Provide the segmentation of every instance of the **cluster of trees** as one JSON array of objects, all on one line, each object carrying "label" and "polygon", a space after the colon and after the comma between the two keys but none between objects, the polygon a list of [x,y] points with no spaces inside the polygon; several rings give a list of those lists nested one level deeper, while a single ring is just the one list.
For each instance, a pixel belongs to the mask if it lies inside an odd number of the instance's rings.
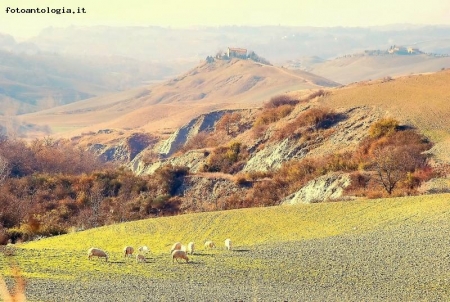
[{"label": "cluster of trees", "polygon": [[[348,195],[372,198],[391,196],[400,196],[417,194],[417,189],[421,183],[435,176],[433,170],[428,164],[428,159],[424,151],[430,149],[432,145],[426,138],[414,129],[400,126],[398,120],[387,118],[374,123],[370,128],[367,138],[360,142],[355,151],[350,151],[330,155],[291,160],[284,163],[277,171],[242,173],[241,171],[249,157],[249,150],[235,141],[215,147],[209,156],[203,171],[233,174],[237,184],[247,187],[246,194],[236,193],[229,196],[220,202],[220,209],[226,209],[261,206],[270,206],[279,204],[282,199],[294,192],[311,180],[331,172],[343,172],[351,174],[352,185],[345,191]],[[328,108],[316,107],[301,112],[297,118],[281,127],[269,137],[268,141],[278,141],[287,137],[299,140],[304,147],[314,143],[317,139],[322,140],[334,130],[328,128],[340,119],[345,117],[338,114]],[[284,98],[275,98],[268,103],[256,119],[255,129],[260,118],[269,114],[277,117],[279,108],[295,106],[296,101]]]},{"label": "cluster of trees", "polygon": [[[260,63],[267,65],[272,65],[268,60],[258,55],[253,51],[249,51],[246,55],[236,55],[232,57],[234,57],[243,59],[247,59]],[[217,59],[226,60],[231,59],[227,54],[227,53],[222,51],[218,51],[216,54],[215,58]],[[214,57],[210,56],[206,56],[206,62],[209,63],[213,63],[214,61]]]},{"label": "cluster of trees", "polygon": [[102,225],[157,216],[178,214],[180,200],[174,197],[183,177],[187,174],[187,169],[168,166],[158,170],[152,177],[140,177],[120,167],[101,162],[94,154],[73,146],[68,140],[55,141],[50,139],[36,140],[29,144],[19,140],[12,140],[2,137],[0,144],[0,245],[9,241],[27,240],[40,236],[47,236],[65,233],[73,229],[85,229]]},{"label": "cluster of trees", "polygon": [[284,198],[297,190],[311,180],[327,173],[340,171],[350,173],[352,180],[352,184],[347,190],[346,194],[350,195],[363,196],[370,198],[383,197],[396,195],[400,196],[417,194],[417,189],[421,183],[435,176],[433,170],[429,165],[425,151],[431,148],[432,144],[414,129],[405,129],[399,126],[398,121],[389,118],[380,120],[371,126],[368,137],[362,141],[354,152],[346,152],[330,155],[285,162],[279,170],[266,173],[251,173],[239,178],[242,183],[253,181],[254,185],[245,197],[233,196],[231,204],[235,204],[249,206],[276,205]]},{"label": "cluster of trees", "polygon": [[[188,169],[184,167],[163,166],[150,176],[137,176],[124,168],[103,162],[98,157],[66,140],[41,139],[29,143],[19,140],[0,137],[0,245],[10,241],[33,239],[37,236],[47,236],[64,233],[73,229],[84,229],[119,222],[199,210],[190,206],[188,198],[181,193],[184,178],[188,176]],[[228,195],[221,200],[219,209],[277,205],[285,197],[294,192],[314,178],[335,171],[351,173],[352,185],[346,190],[349,195],[372,197],[413,194],[422,182],[432,177],[434,172],[428,164],[424,151],[431,147],[431,143],[414,129],[401,127],[395,119],[382,119],[371,126],[368,135],[353,152],[346,152],[313,158],[297,159],[286,162],[277,171],[245,173],[241,172],[252,151],[235,137],[248,129],[248,122],[238,113],[229,113],[216,126],[216,132],[202,133],[192,139],[183,150],[204,148],[208,159],[202,171],[233,174],[237,184],[245,188],[245,194],[239,193]],[[265,138],[269,143],[272,137],[302,139],[305,145],[327,134],[330,126],[340,118],[333,110],[315,107],[304,111],[296,118]],[[269,113],[278,116],[281,107],[291,110],[301,101],[288,98],[273,98],[254,120],[253,131],[264,116]],[[147,140],[137,137],[138,142]]]}]

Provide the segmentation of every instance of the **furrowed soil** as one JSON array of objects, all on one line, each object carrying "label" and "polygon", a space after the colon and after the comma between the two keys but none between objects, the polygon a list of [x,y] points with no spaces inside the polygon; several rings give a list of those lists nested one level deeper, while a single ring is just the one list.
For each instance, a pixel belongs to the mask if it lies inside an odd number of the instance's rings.
[{"label": "furrowed soil", "polygon": [[[450,301],[450,251],[449,194],[437,197],[406,198],[372,202],[368,201],[365,208],[343,204],[347,212],[346,221],[358,214],[356,210],[361,211],[361,226],[352,222],[351,230],[340,234],[294,240],[242,245],[236,242],[233,251],[228,251],[217,242],[217,249],[207,250],[201,246],[188,262],[173,263],[167,250],[148,253],[146,263],[137,263],[132,259],[125,259],[117,252],[106,262],[102,259],[88,260],[84,251],[43,248],[37,248],[41,242],[26,248],[17,247],[13,256],[0,256],[0,265],[17,263],[27,280],[26,295],[29,301]],[[403,206],[416,209],[403,217],[399,211],[393,220],[385,212],[382,219],[368,215],[390,205],[399,209]],[[266,239],[271,229],[257,228],[249,237]],[[364,219],[372,221],[373,228],[367,229]],[[14,280],[9,276],[6,280],[11,287]],[[345,221],[334,219],[335,223],[342,225]],[[338,205],[329,204],[322,207],[330,208]],[[324,225],[323,230],[329,227]]]}]

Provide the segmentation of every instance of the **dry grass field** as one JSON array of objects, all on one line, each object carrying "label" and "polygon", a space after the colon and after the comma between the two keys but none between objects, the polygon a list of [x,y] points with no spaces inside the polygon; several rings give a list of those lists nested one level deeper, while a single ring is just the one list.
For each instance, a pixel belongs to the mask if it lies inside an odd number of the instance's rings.
[{"label": "dry grass field", "polygon": [[[5,253],[0,255],[0,271],[12,287],[10,264],[17,264],[27,281],[26,294],[30,301],[173,301],[444,301],[450,298],[449,226],[450,210],[450,194],[424,196],[262,208],[180,215],[118,224],[54,237],[6,248]],[[170,246],[177,241],[184,243],[196,241],[197,250],[188,263],[173,264],[169,254]],[[126,245],[138,246],[145,244],[151,248],[145,264],[122,258],[122,248]],[[86,250],[92,246],[104,249],[109,253],[110,261],[106,262],[102,259],[87,260]],[[215,240],[217,249],[206,250],[202,243],[208,239]],[[225,250],[222,242],[230,237],[235,245],[232,251]]]},{"label": "dry grass field", "polygon": [[348,84],[354,82],[365,80],[373,80],[389,76],[395,77],[426,72],[434,72],[450,67],[450,57],[443,57],[424,55],[394,55],[366,56],[357,54],[352,56],[347,56],[327,61],[310,64],[308,71],[343,84]]},{"label": "dry grass field", "polygon": [[450,131],[450,91],[447,84],[450,83],[450,70],[446,70],[435,73],[406,76],[387,80],[382,79],[373,81],[362,82],[331,90],[331,92],[323,101],[325,105],[333,107],[377,106],[387,114],[406,123],[413,125],[430,134]]},{"label": "dry grass field", "polygon": [[[323,105],[333,108],[348,108],[364,106],[372,108],[383,115],[395,118],[403,124],[416,127],[436,144],[432,150],[436,161],[449,163],[448,148],[450,144],[450,91],[448,87],[450,80],[450,69],[433,73],[412,75],[395,78],[385,78],[371,81],[359,82],[338,88],[327,90],[331,93],[318,101]],[[304,92],[298,91],[299,96]]]},{"label": "dry grass field", "polygon": [[111,128],[141,128],[147,131],[153,131],[168,128],[173,130],[199,115],[217,109],[257,107],[274,95],[294,90],[336,86],[337,83],[306,72],[289,70],[274,66],[264,65],[247,60],[233,60],[229,61],[217,61],[212,64],[203,63],[186,73],[166,82],[90,99],[36,113],[24,115],[22,120],[39,125],[47,125],[55,132],[67,129],[79,129],[66,134],[71,135],[92,130]]}]

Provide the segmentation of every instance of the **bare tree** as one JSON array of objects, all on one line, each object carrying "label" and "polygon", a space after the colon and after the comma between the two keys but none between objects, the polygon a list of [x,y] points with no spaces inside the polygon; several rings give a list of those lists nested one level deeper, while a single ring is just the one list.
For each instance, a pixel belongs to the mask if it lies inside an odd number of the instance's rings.
[{"label": "bare tree", "polygon": [[3,183],[8,176],[10,172],[10,166],[8,160],[1,155],[0,156],[0,185]]},{"label": "bare tree", "polygon": [[383,148],[379,148],[374,151],[374,169],[376,172],[378,181],[383,187],[390,196],[397,184],[407,176],[407,172],[413,172],[417,164],[417,160],[406,148],[397,146],[388,146]]},{"label": "bare tree", "polygon": [[242,117],[240,113],[234,112],[236,113],[227,113],[220,119],[216,125],[216,129],[221,130],[225,130],[228,136],[229,135],[230,135],[238,133],[240,129],[239,128],[239,121],[240,121]]},{"label": "bare tree", "polygon": [[90,218],[91,222],[92,227],[96,227],[99,225],[101,212],[101,205],[104,199],[103,192],[103,188],[100,184],[96,183],[95,183],[93,187],[91,189],[89,193],[89,199],[91,207],[92,213]]}]

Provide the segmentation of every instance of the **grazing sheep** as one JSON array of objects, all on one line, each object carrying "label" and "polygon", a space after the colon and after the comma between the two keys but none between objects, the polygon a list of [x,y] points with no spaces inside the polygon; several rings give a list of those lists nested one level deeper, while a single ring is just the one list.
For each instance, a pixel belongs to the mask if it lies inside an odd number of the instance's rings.
[{"label": "grazing sheep", "polygon": [[126,248],[125,246],[123,250],[124,254],[124,257],[132,257],[132,255],[134,252],[134,248],[130,246],[126,246]]},{"label": "grazing sheep", "polygon": [[195,242],[190,242],[188,243],[187,252],[192,255],[193,255],[195,246],[194,243]]},{"label": "grazing sheep", "polygon": [[142,262],[146,262],[146,259],[144,255],[138,254],[136,256],[136,261],[137,263]]},{"label": "grazing sheep", "polygon": [[108,261],[108,256],[105,251],[102,250],[97,248],[90,248],[88,251],[88,258],[90,261],[91,257],[95,256],[99,258],[102,257],[104,257],[106,262]]},{"label": "grazing sheep", "polygon": [[185,245],[181,245],[180,251],[181,250],[187,252],[187,247]]},{"label": "grazing sheep", "polygon": [[139,252],[143,254],[146,254],[150,252],[150,249],[146,246],[140,246],[138,249]]},{"label": "grazing sheep", "polygon": [[182,259],[186,260],[186,263],[188,263],[189,259],[186,252],[181,250],[175,250],[172,252],[172,256],[173,264],[175,260],[179,263],[178,259]]},{"label": "grazing sheep", "polygon": [[232,243],[230,239],[226,239],[225,242],[225,246],[227,250],[232,250]]},{"label": "grazing sheep", "polygon": [[181,250],[182,246],[180,242],[175,242],[177,243],[174,243],[171,249],[170,253],[173,254],[171,253],[175,250]]},{"label": "grazing sheep", "polygon": [[211,249],[216,247],[213,241],[209,240],[207,241],[206,241],[204,245],[207,250],[208,248]]}]

